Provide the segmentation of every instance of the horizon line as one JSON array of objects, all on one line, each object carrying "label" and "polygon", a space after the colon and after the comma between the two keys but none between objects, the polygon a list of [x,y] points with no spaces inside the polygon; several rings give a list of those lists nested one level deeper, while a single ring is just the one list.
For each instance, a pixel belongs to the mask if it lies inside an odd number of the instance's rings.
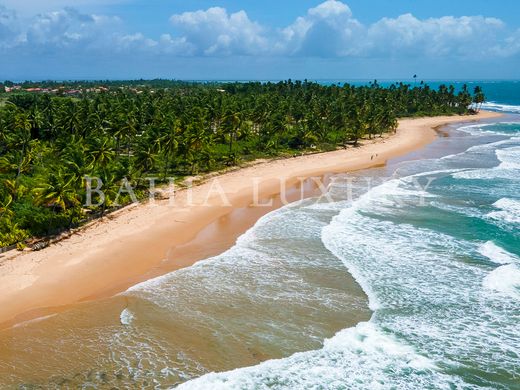
[{"label": "horizon line", "polygon": [[290,77],[284,78],[252,78],[236,79],[214,78],[201,79],[179,78],[169,78],[158,77],[154,78],[91,78],[45,79],[6,79],[0,82],[3,84],[7,82],[18,83],[56,82],[98,82],[107,81],[111,82],[124,81],[142,81],[146,82],[159,80],[166,81],[189,82],[236,82],[240,83],[251,82],[278,82],[291,80],[292,81],[331,82],[371,82],[375,81],[382,82],[401,82],[405,81],[418,82],[506,82],[520,82],[520,78],[470,78],[466,79],[462,78],[432,78],[428,79],[400,78],[347,78],[343,79],[339,78],[294,78]]}]

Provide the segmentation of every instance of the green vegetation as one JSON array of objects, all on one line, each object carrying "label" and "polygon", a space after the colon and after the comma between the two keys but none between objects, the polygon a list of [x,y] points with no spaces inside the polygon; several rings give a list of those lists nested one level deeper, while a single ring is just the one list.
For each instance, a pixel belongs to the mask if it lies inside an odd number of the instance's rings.
[{"label": "green vegetation", "polygon": [[[375,82],[367,86],[325,86],[310,82],[250,83],[187,83],[158,80],[147,83],[143,81],[105,83],[106,88],[94,90],[96,83],[74,83],[66,87],[80,90],[68,98],[61,93],[30,93],[20,90],[1,94],[0,117],[0,247],[20,242],[28,237],[50,235],[79,224],[89,215],[100,215],[114,204],[121,180],[126,177],[140,196],[146,195],[147,177],[178,177],[216,170],[260,157],[290,155],[308,150],[331,150],[348,145],[355,145],[364,137],[373,137],[396,130],[398,117],[466,114],[473,98],[466,88],[457,94],[453,87],[442,86],[436,91],[423,84],[416,88],[403,84],[383,88]],[[86,175],[102,178],[107,199],[100,207],[84,208]],[[58,88],[59,83],[25,83],[23,87]],[[483,101],[482,91],[478,89],[478,101]],[[123,196],[119,203],[130,201]]]}]

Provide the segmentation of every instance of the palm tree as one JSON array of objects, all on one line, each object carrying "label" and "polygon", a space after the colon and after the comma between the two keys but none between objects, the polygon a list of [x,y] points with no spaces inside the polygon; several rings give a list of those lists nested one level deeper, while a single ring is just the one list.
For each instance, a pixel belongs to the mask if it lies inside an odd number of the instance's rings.
[{"label": "palm tree", "polygon": [[5,179],[3,182],[3,186],[5,189],[8,195],[11,199],[15,201],[24,196],[26,191],[27,191],[27,188],[19,183],[19,181],[15,180]]},{"label": "palm tree", "polygon": [[62,171],[57,173],[51,173],[46,181],[34,190],[36,195],[37,204],[47,207],[52,208],[53,212],[57,210],[66,211],[70,208],[77,206],[81,203],[77,192],[73,185],[74,181],[74,177],[67,177]]},{"label": "palm tree", "polygon": [[7,247],[14,244],[21,242],[26,239],[28,235],[27,231],[21,229],[17,223],[9,215],[0,216],[0,248]]},{"label": "palm tree", "polygon": [[462,89],[460,93],[459,91],[458,98],[458,114],[462,114],[467,111],[468,108],[472,102],[472,99],[467,86],[468,85],[464,84]]},{"label": "palm tree", "polygon": [[43,115],[36,105],[34,105],[29,111],[28,115],[28,119],[31,124],[31,133],[33,138],[38,138],[40,135],[40,131],[43,125],[43,121],[44,119]]},{"label": "palm tree", "polygon": [[114,159],[115,155],[114,149],[111,144],[111,139],[104,137],[100,138],[93,138],[89,146],[89,151],[92,158],[92,163],[96,165],[104,168]]},{"label": "palm tree", "polygon": [[81,121],[79,117],[79,112],[73,100],[68,100],[61,110],[59,114],[60,122],[60,126],[62,130],[71,134],[78,133],[81,126]]},{"label": "palm tree", "polygon": [[[47,180],[34,190],[36,204],[47,208],[51,208],[53,214],[58,213],[68,214],[69,218],[68,227],[70,228],[75,214],[75,210],[79,211],[79,207],[81,204],[80,197],[77,190],[74,187],[74,177],[67,177],[63,172],[58,172],[55,174],[50,174]],[[50,234],[53,221],[52,217],[48,222],[47,233]]]},{"label": "palm tree", "polygon": [[126,145],[126,153],[129,159],[131,155],[131,147],[132,143],[136,136],[138,131],[138,124],[135,111],[119,111],[119,117],[120,123],[118,126],[120,130],[116,130],[116,139],[124,138]]},{"label": "palm tree", "polygon": [[105,168],[100,171],[99,178],[103,182],[102,189],[104,196],[103,201],[101,205],[101,217],[103,217],[108,207],[112,207],[119,193],[118,178],[114,172],[110,170]]},{"label": "palm tree", "polygon": [[14,211],[10,210],[10,205],[11,205],[13,201],[13,197],[9,194],[0,199],[0,218],[4,216],[5,215],[8,217],[12,217]]},{"label": "palm tree", "polygon": [[17,167],[16,180],[20,177],[22,171],[22,167],[25,159],[27,155],[30,144],[31,138],[31,132],[32,125],[30,120],[28,114],[24,113],[19,113],[15,115],[14,124],[14,131],[10,140],[11,146],[19,150],[20,150],[19,156],[19,162]]},{"label": "palm tree", "polygon": [[478,111],[479,113],[481,109],[483,104],[485,101],[485,96],[481,87],[480,86],[476,86],[474,90],[474,95],[473,102],[475,105],[477,113]]},{"label": "palm tree", "polygon": [[165,154],[164,179],[167,176],[170,166],[171,161],[175,156],[179,148],[179,140],[181,132],[180,124],[179,120],[175,119],[171,116],[168,116],[165,120],[165,130],[162,136],[158,140],[160,150]]},{"label": "palm tree", "polygon": [[318,143],[318,138],[313,131],[308,125],[309,124],[304,121],[296,125],[295,141],[294,145],[297,147],[307,148]]},{"label": "palm tree", "polygon": [[153,145],[140,145],[138,148],[134,157],[134,165],[136,169],[140,174],[141,177],[143,173],[152,171],[155,167],[157,159],[157,156],[154,149]]},{"label": "palm tree", "polygon": [[78,187],[82,186],[84,177],[90,174],[93,169],[95,164],[101,161],[108,163],[110,161],[107,153],[96,151],[100,154],[95,155],[91,159],[87,154],[87,149],[82,140],[72,137],[67,146],[63,149],[59,155],[62,162],[67,171],[74,179],[74,184]]},{"label": "palm tree", "polygon": [[240,131],[240,125],[242,121],[239,113],[233,110],[228,109],[226,113],[222,124],[225,132],[229,140],[229,152],[231,155],[233,147],[233,143],[240,134],[239,129]]}]

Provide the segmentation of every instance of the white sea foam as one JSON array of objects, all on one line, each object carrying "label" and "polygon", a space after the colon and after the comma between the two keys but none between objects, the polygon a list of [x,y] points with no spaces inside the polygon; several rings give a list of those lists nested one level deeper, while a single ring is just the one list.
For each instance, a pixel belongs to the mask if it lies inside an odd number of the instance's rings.
[{"label": "white sea foam", "polygon": [[433,201],[428,204],[440,210],[447,211],[451,213],[455,213],[467,216],[474,218],[478,218],[482,216],[482,214],[479,209],[475,207],[471,207],[466,204],[457,205],[453,205],[440,201]]},{"label": "white sea foam", "polygon": [[[520,124],[515,122],[499,122],[501,123],[479,124],[468,125],[458,128],[474,136],[493,135],[505,135],[511,138],[490,143],[476,145],[469,148],[464,152],[443,157],[441,160],[446,160],[455,162],[464,160],[473,162],[490,160],[494,157],[498,159],[500,163],[498,167],[482,168],[464,169],[453,173],[452,177],[456,179],[477,180],[508,179],[515,175],[515,172],[511,172],[512,169],[519,169],[520,165],[520,147],[517,146],[520,139],[519,137],[511,137],[514,133],[504,132],[496,129],[497,126],[519,126]],[[513,146],[504,150],[498,147]]]},{"label": "white sea foam", "polygon": [[486,257],[495,263],[500,264],[510,264],[519,261],[518,257],[497,245],[492,241],[487,241],[479,246],[478,251],[480,254]]},{"label": "white sea foam", "polygon": [[484,128],[491,125],[487,124],[484,124],[478,123],[480,124],[476,124],[461,126],[456,129],[467,133],[473,135],[481,135],[485,132]]},{"label": "white sea foam", "polygon": [[410,347],[393,338],[371,323],[360,323],[356,327],[343,330],[330,339],[326,340],[321,350],[298,353],[288,358],[268,361],[256,366],[222,373],[211,373],[192,381],[180,385],[178,389],[291,389],[317,389],[321,388],[334,389],[356,388],[385,389],[391,388],[408,389],[423,388],[434,382],[439,387],[448,387],[449,383],[459,383],[456,379],[437,371],[434,362],[418,354]]},{"label": "white sea foam", "polygon": [[515,147],[504,149],[496,149],[496,155],[500,162],[501,161],[499,168],[503,169],[516,170],[520,170],[520,147]]},{"label": "white sea foam", "polygon": [[39,317],[29,320],[13,325],[13,328],[23,327],[24,326],[32,324],[38,322],[44,321],[46,320],[54,317],[58,315],[56,314],[52,314],[48,315]]},{"label": "white sea foam", "polygon": [[496,149],[496,147],[501,145],[504,143],[509,142],[509,140],[501,140],[503,141],[499,141],[490,143],[476,145],[469,148],[465,151],[460,154],[460,155],[464,155],[470,153],[475,154],[481,154],[487,152],[487,153],[492,152]]},{"label": "white sea foam", "polygon": [[516,224],[520,223],[520,201],[515,199],[507,198],[502,198],[492,205],[496,208],[501,210],[499,211],[494,211],[487,214],[487,218],[488,217],[492,219],[510,224]]},{"label": "white sea foam", "polygon": [[[448,363],[450,358],[475,361],[485,367],[496,362],[495,349],[499,348],[516,357],[520,350],[518,340],[504,344],[517,330],[508,313],[513,308],[499,298],[490,298],[498,312],[488,309],[489,297],[480,294],[482,282],[488,273],[485,269],[466,264],[464,254],[473,252],[472,243],[455,239],[436,231],[431,231],[404,224],[381,220],[377,217],[381,212],[378,207],[379,201],[374,199],[372,203],[357,204],[358,210],[353,208],[341,212],[325,230],[323,236],[326,247],[343,260],[349,269],[354,269],[363,286],[368,285],[370,299],[377,299],[378,305],[373,319],[387,329],[403,336],[415,346],[421,345],[421,351],[428,351],[427,356],[436,356],[446,364],[457,364],[453,362]],[[483,315],[490,316],[497,323],[503,324],[502,334],[491,332],[482,321]],[[505,358],[501,355],[502,363],[512,368],[516,364],[514,358]],[[394,216],[393,220],[407,219]],[[399,210],[393,207],[393,212],[399,214]],[[484,248],[490,251],[492,247],[488,245]],[[443,202],[441,197],[435,202]]]},{"label": "white sea foam", "polygon": [[492,123],[481,123],[461,126],[456,129],[474,136],[485,136],[494,135],[513,136],[515,133],[496,129],[501,126],[506,127],[504,126],[516,127],[520,125],[520,122],[496,122]]},{"label": "white sea foam", "polygon": [[513,138],[508,140],[497,142],[492,144],[482,145],[468,149],[468,152],[472,152],[493,151],[500,164],[497,166],[489,168],[480,168],[464,170],[459,172],[453,173],[451,177],[458,179],[464,179],[473,180],[477,179],[482,180],[505,179],[513,179],[519,176],[518,170],[520,170],[520,147],[516,146],[502,149],[498,149],[495,147],[513,142]]},{"label": "white sea foam", "polygon": [[500,103],[491,102],[487,102],[482,104],[482,109],[487,110],[515,113],[520,113],[520,106],[516,105],[498,104]]},{"label": "white sea foam", "polygon": [[515,298],[520,299],[520,270],[516,264],[508,264],[499,267],[494,270],[488,275],[485,278],[483,282],[483,286],[488,289]]},{"label": "white sea foam", "polygon": [[452,174],[452,177],[456,179],[475,180],[482,180],[505,179],[509,179],[513,173],[506,169],[495,167],[496,168],[482,169],[470,169],[459,172]]},{"label": "white sea foam", "polygon": [[481,154],[490,154],[494,152],[499,146],[516,146],[520,141],[520,137],[511,137],[507,139],[489,143],[481,144],[476,145],[471,147],[464,152],[463,152],[458,155],[470,154],[469,157],[473,157],[474,154],[480,155]]},{"label": "white sea foam", "polygon": [[120,315],[120,321],[122,325],[130,325],[134,319],[134,314],[127,308],[123,310]]}]

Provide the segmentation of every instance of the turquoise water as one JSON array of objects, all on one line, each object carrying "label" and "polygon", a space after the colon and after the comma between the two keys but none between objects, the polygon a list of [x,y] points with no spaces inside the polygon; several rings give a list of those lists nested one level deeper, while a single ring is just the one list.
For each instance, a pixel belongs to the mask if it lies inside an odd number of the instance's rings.
[{"label": "turquoise water", "polygon": [[[287,358],[268,361],[259,365],[218,374],[209,374],[179,386],[183,389],[253,389],[257,388],[296,389],[438,389],[520,389],[520,121],[515,115],[498,122],[464,126],[452,131],[452,136],[442,142],[465,145],[463,151],[446,156],[400,163],[393,178],[372,188],[353,201],[330,202],[319,206],[300,204],[300,212],[335,213],[330,223],[321,229],[321,240],[330,253],[340,259],[368,296],[373,315],[369,321],[341,331],[324,342],[323,348],[295,354]],[[500,105],[499,110],[506,111],[509,107]]]}]

